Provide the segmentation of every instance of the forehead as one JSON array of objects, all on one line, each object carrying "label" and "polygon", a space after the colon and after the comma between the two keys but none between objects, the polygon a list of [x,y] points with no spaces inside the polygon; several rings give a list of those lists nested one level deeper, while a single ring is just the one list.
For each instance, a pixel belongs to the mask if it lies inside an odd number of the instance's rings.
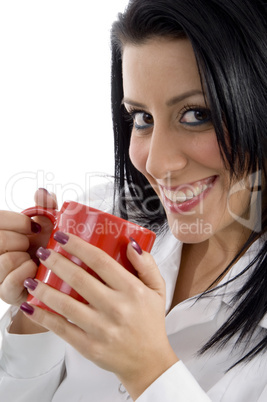
[{"label": "forehead", "polygon": [[177,91],[182,92],[188,91],[194,89],[201,89],[201,83],[195,56],[189,39],[169,39],[153,38],[142,44],[137,45],[131,44],[124,45],[122,59],[124,96],[143,96],[144,93],[151,92],[156,89],[163,94],[168,92],[168,97],[177,95]]}]

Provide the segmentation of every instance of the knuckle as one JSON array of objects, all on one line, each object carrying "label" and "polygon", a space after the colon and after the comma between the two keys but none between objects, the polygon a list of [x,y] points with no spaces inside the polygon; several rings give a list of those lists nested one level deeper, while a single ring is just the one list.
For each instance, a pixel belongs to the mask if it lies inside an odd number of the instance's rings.
[{"label": "knuckle", "polygon": [[7,277],[3,284],[1,286],[1,291],[0,296],[2,300],[8,304],[16,305],[20,305],[22,301],[26,299],[27,292],[22,285],[19,285],[14,281],[8,277]]},{"label": "knuckle", "polygon": [[164,289],[166,288],[166,283],[165,279],[161,276],[160,277],[161,284]]},{"label": "knuckle", "polygon": [[6,290],[6,292],[15,293],[19,292],[18,291],[18,288],[21,292],[24,288],[21,278],[20,278],[12,272],[11,274],[7,275],[4,281],[4,286]]},{"label": "knuckle", "polygon": [[133,302],[137,305],[142,308],[146,308],[147,296],[147,288],[144,287],[146,286],[137,286],[134,290],[132,294],[132,298]]},{"label": "knuckle", "polygon": [[145,295],[145,288],[142,282],[138,283],[134,282],[129,282],[127,286],[127,293],[131,295],[132,298],[137,299],[143,299],[143,298]]},{"label": "knuckle", "polygon": [[38,311],[38,323],[42,326],[53,331],[54,333],[60,337],[64,338],[66,334],[66,325],[65,321],[66,320],[61,317],[57,316],[57,317],[52,313],[46,311],[39,308]]},{"label": "knuckle", "polygon": [[22,252],[9,252],[2,254],[0,257],[0,268],[4,268],[10,270],[18,267],[27,261],[30,260],[30,257],[28,253]]},{"label": "knuckle", "polygon": [[77,266],[78,267],[74,267],[74,268],[70,274],[69,281],[69,285],[73,287],[75,289],[79,289],[81,286],[85,281],[85,271],[81,268]]},{"label": "knuckle", "polygon": [[[54,333],[60,337],[64,338],[66,334],[66,328],[65,321],[63,322],[62,320],[64,319],[57,319],[59,320],[55,320],[53,324],[53,328],[52,329]],[[48,326],[46,324],[46,320],[44,320],[44,326]]]},{"label": "knuckle", "polygon": [[15,267],[15,260],[14,255],[11,254],[13,253],[5,253],[0,256],[0,266],[1,270],[3,269],[8,270],[14,267]]},{"label": "knuckle", "polygon": [[59,313],[68,318],[72,317],[76,315],[76,310],[74,306],[74,303],[66,297],[59,297],[57,301],[57,306]]},{"label": "knuckle", "polygon": [[150,253],[145,253],[144,258],[145,256],[145,263],[149,269],[155,269],[156,267],[157,266],[153,257]]},{"label": "knuckle", "polygon": [[[115,322],[119,324],[127,322],[130,315],[130,309],[127,303],[122,303],[119,305],[114,305],[113,304],[111,313],[114,321]],[[111,326],[110,328],[110,332],[112,330]]]},{"label": "knuckle", "polygon": [[105,352],[102,344],[96,340],[95,341],[91,341],[90,350],[88,350],[88,354],[90,359],[91,360],[96,364],[101,364],[103,361],[105,357]]},{"label": "knuckle", "polygon": [[146,293],[146,290],[143,284],[139,284],[135,286],[134,287],[134,293],[136,298],[139,299],[143,299]]},{"label": "knuckle", "polygon": [[52,270],[56,270],[58,262],[57,254],[53,252],[52,252],[49,257],[49,268]]},{"label": "knuckle", "polygon": [[110,256],[106,254],[106,253],[101,250],[96,250],[95,254],[92,260],[92,263],[93,267],[91,268],[101,269],[109,265],[110,263]]},{"label": "knuckle", "polygon": [[4,210],[0,211],[0,220],[1,224],[0,226],[2,230],[8,230],[17,231],[20,233],[31,233],[30,225],[31,219],[25,215],[24,214],[10,211],[2,211]]},{"label": "knuckle", "polygon": [[6,278],[10,272],[14,269],[14,262],[12,256],[9,255],[9,253],[7,253],[0,256],[0,283],[3,283]]},{"label": "knuckle", "polygon": [[0,231],[0,252],[1,254],[6,252],[7,250],[7,240],[6,235],[4,231]]}]

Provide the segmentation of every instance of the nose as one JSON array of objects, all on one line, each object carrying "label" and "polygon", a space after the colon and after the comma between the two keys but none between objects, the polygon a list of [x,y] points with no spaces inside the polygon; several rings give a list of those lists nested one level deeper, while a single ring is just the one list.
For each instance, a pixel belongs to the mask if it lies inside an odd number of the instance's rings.
[{"label": "nose", "polygon": [[184,169],[185,169],[188,163],[188,157],[183,151],[183,144],[178,132],[169,128],[158,127],[154,126],[153,132],[150,138],[149,148],[146,163],[146,172],[157,180],[163,180]]}]

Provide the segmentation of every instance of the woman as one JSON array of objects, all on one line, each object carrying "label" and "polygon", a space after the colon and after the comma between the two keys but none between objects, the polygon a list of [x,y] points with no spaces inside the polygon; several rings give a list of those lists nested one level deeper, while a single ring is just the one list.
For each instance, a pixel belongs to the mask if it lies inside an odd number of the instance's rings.
[{"label": "woman", "polygon": [[[131,399],[141,401],[265,401],[267,397],[266,235],[266,177],[265,162],[267,118],[265,113],[267,92],[266,65],[266,6],[263,1],[213,0],[132,0],[125,12],[112,27],[112,98],[115,140],[117,205],[122,216],[129,217],[159,230],[158,240],[152,256],[142,251],[136,241],[129,242],[128,257],[138,272],[139,278],[130,275],[101,251],[66,233],[57,233],[57,240],[67,252],[75,255],[96,271],[108,286],[98,282],[56,253],[41,247],[36,253],[43,263],[66,281],[89,301],[89,308],[32,279],[36,267],[27,253],[36,245],[45,244],[45,236],[51,229],[46,221],[42,221],[42,240],[39,223],[32,223],[30,236],[30,221],[26,216],[2,213],[1,297],[15,306],[25,299],[23,281],[29,292],[63,316],[49,313],[23,302],[19,313],[13,307],[13,321],[3,320],[2,376],[0,395],[16,400],[31,400],[74,401],[78,400],[111,401]],[[37,194],[37,203],[56,203],[41,189]]]}]

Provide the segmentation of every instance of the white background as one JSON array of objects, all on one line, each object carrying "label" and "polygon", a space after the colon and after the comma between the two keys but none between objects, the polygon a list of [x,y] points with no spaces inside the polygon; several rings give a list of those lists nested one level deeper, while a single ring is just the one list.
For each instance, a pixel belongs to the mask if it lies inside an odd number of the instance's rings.
[{"label": "white background", "polygon": [[[95,172],[113,174],[113,144],[110,105],[110,28],[118,13],[124,10],[128,0],[41,0],[0,0],[0,133],[1,137],[0,156],[0,209],[8,209],[19,212],[33,204],[33,195],[38,187],[44,187],[57,194],[59,206],[65,199],[75,199],[84,194],[95,179]],[[6,305],[0,301],[0,316],[6,309]]]}]

